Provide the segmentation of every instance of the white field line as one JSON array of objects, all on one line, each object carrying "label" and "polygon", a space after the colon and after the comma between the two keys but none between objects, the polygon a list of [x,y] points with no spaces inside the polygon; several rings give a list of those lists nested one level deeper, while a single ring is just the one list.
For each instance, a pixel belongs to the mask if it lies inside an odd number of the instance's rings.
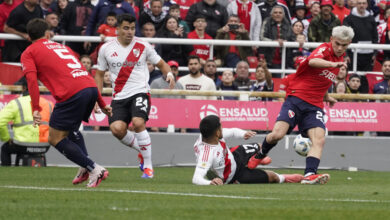
[{"label": "white field line", "polygon": [[[150,191],[138,190],[116,189],[99,189],[77,188],[68,188],[46,187],[24,186],[17,186],[7,185],[1,186],[0,184],[0,188],[17,189],[31,190],[54,191],[69,191],[92,192],[105,192],[126,193],[143,194],[166,195],[179,196],[215,198],[238,199],[261,200],[267,200],[290,201],[296,201],[296,198],[292,199],[285,198],[265,197],[236,196],[230,195],[203,194],[195,193],[184,193],[170,192]],[[332,198],[324,199],[309,199],[306,198],[298,200],[305,201],[342,202],[363,203],[390,203],[390,200],[372,200],[350,199],[336,199]]]}]

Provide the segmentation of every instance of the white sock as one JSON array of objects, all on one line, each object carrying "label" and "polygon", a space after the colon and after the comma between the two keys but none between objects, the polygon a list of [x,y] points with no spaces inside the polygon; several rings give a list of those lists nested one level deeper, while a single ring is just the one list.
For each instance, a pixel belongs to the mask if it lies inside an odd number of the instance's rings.
[{"label": "white sock", "polygon": [[144,130],[144,131],[137,133],[135,133],[135,136],[138,142],[139,148],[144,160],[144,168],[146,168],[153,169],[152,162],[152,149],[151,140],[147,130]]},{"label": "white sock", "polygon": [[279,178],[279,183],[284,183],[285,181],[285,177],[282,175],[275,173]]},{"label": "white sock", "polygon": [[123,144],[132,148],[133,148],[139,152],[140,152],[140,150],[137,139],[134,134],[133,132],[127,131],[126,135],[120,140]]}]

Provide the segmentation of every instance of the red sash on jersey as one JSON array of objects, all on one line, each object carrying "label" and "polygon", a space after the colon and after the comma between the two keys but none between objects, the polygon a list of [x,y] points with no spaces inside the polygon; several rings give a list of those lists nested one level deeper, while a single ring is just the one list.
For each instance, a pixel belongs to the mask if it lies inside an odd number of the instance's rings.
[{"label": "red sash on jersey", "polygon": [[123,65],[118,74],[118,76],[116,80],[115,81],[115,87],[113,96],[114,98],[117,93],[121,92],[132,72],[134,68],[134,67],[138,62],[145,48],[145,46],[144,45],[137,42],[136,42],[131,51],[126,59],[125,64],[127,65]]},{"label": "red sash on jersey", "polygon": [[226,145],[227,144],[221,141],[220,142],[220,143],[222,147],[224,150],[225,153],[226,151],[225,158],[225,168],[223,173],[224,177],[224,182],[226,182],[229,177],[229,176],[231,172],[231,161],[228,156],[228,152],[226,152],[230,149],[227,149]]}]

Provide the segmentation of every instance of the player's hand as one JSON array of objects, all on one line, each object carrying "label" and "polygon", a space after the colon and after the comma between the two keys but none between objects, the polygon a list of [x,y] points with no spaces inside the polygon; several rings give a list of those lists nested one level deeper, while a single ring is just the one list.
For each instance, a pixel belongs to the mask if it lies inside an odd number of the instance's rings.
[{"label": "player's hand", "polygon": [[175,85],[175,80],[173,76],[173,75],[168,74],[166,80],[169,84],[169,89],[173,89]]},{"label": "player's hand", "polygon": [[256,134],[256,132],[252,131],[247,131],[244,135],[244,139],[246,140],[255,136]]},{"label": "player's hand", "polygon": [[332,107],[336,104],[334,103],[337,103],[337,100],[335,98],[328,96],[327,100],[325,100],[331,108]]},{"label": "player's hand", "polygon": [[99,103],[95,103],[94,109],[94,113],[101,113],[101,110],[98,104]]},{"label": "player's hand", "polygon": [[335,65],[332,65],[336,68],[339,68],[343,67],[348,68],[347,63],[345,62],[334,62],[333,64]]},{"label": "player's hand", "polygon": [[113,113],[112,112],[112,107],[108,105],[107,105],[102,109],[100,110],[105,114],[110,117],[112,117]]},{"label": "player's hand", "polygon": [[41,115],[39,111],[35,110],[33,113],[33,126],[36,127],[36,126],[41,124]]},{"label": "player's hand", "polygon": [[223,182],[221,178],[215,178],[211,181],[210,185],[223,185]]}]

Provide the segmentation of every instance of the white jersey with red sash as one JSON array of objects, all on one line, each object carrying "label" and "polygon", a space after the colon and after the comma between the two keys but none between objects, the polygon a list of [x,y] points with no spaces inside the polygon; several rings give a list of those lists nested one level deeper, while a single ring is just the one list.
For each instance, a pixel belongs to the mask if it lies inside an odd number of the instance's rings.
[{"label": "white jersey with red sash", "polygon": [[150,77],[147,65],[147,59],[154,64],[157,64],[161,59],[161,58],[150,44],[136,37],[134,37],[131,43],[126,47],[122,46],[117,39],[114,39],[105,43],[99,50],[97,69],[103,71],[109,70],[113,89],[113,100],[119,100],[124,99],[140,93],[148,93],[150,89],[148,82]]},{"label": "white jersey with red sash", "polygon": [[[206,143],[202,141],[202,137],[200,136],[194,145],[194,149],[197,162],[196,169],[193,178],[193,183],[199,185],[209,185],[211,181],[205,178],[208,170],[213,171],[217,176],[223,180],[225,184],[229,183],[232,179],[236,173],[237,165],[233,155],[226,144],[225,140],[221,139],[217,145],[211,145]],[[230,137],[238,137],[243,138],[246,132],[246,131],[236,128],[229,129],[223,129],[223,136],[227,138]]]}]

